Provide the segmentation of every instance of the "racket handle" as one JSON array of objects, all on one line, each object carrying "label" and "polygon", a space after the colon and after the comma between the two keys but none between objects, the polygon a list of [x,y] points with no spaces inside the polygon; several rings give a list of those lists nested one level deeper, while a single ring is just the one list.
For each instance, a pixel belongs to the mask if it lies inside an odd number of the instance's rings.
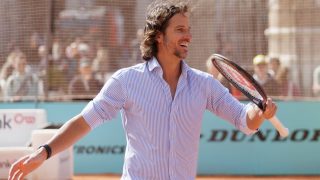
[{"label": "racket handle", "polygon": [[283,126],[283,125],[280,121],[276,116],[273,116],[273,117],[269,119],[269,120],[274,127],[276,128],[279,133],[281,137],[287,137],[289,134],[289,129]]}]

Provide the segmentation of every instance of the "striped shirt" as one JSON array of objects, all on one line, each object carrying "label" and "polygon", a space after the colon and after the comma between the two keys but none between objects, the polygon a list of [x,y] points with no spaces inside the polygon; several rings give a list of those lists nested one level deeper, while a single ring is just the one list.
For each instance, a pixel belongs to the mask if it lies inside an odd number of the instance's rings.
[{"label": "striped shirt", "polygon": [[100,92],[84,109],[81,114],[92,129],[109,120],[114,119],[120,110],[121,114],[127,142],[123,170],[122,180],[184,180],[195,179],[197,166],[198,151],[202,118],[205,110],[208,110],[220,117],[228,121],[238,129],[247,134],[251,134],[255,132],[248,128],[246,122],[246,112],[249,106],[242,104],[233,97],[227,92],[229,91],[210,75],[195,69],[191,68],[182,60],[182,71],[177,86],[174,98],[172,98],[169,86],[163,78],[163,71],[156,58],[154,58],[150,61],[117,71],[106,83]]}]

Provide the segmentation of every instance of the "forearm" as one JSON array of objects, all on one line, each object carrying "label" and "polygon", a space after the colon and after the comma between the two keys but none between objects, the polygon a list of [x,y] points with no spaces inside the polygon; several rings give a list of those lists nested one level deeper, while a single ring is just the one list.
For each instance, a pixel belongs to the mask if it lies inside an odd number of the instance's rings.
[{"label": "forearm", "polygon": [[51,147],[52,151],[52,156],[66,149],[75,143],[84,136],[90,131],[90,127],[89,126],[81,115],[77,115],[62,126],[58,131],[54,137],[49,140],[47,144]]}]

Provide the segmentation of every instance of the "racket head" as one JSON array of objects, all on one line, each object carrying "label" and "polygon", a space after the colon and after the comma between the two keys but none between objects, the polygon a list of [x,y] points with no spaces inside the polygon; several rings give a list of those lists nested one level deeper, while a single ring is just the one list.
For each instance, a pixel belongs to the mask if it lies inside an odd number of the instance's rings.
[{"label": "racket head", "polygon": [[214,54],[211,56],[211,60],[213,64],[217,69],[227,80],[247,97],[254,103],[262,110],[264,111],[265,109],[265,105],[267,100],[267,96],[264,90],[263,89],[255,79],[246,71],[238,65],[232,61],[225,57],[219,54]]}]

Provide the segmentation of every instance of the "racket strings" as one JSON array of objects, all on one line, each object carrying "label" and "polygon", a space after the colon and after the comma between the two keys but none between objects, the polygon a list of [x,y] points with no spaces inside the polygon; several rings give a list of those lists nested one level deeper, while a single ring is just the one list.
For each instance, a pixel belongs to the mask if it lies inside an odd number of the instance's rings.
[{"label": "racket strings", "polygon": [[247,79],[243,77],[241,73],[240,73],[232,66],[223,62],[224,61],[217,61],[221,69],[224,73],[225,76],[240,88],[252,96],[258,99],[262,100],[263,98],[257,90]]}]

